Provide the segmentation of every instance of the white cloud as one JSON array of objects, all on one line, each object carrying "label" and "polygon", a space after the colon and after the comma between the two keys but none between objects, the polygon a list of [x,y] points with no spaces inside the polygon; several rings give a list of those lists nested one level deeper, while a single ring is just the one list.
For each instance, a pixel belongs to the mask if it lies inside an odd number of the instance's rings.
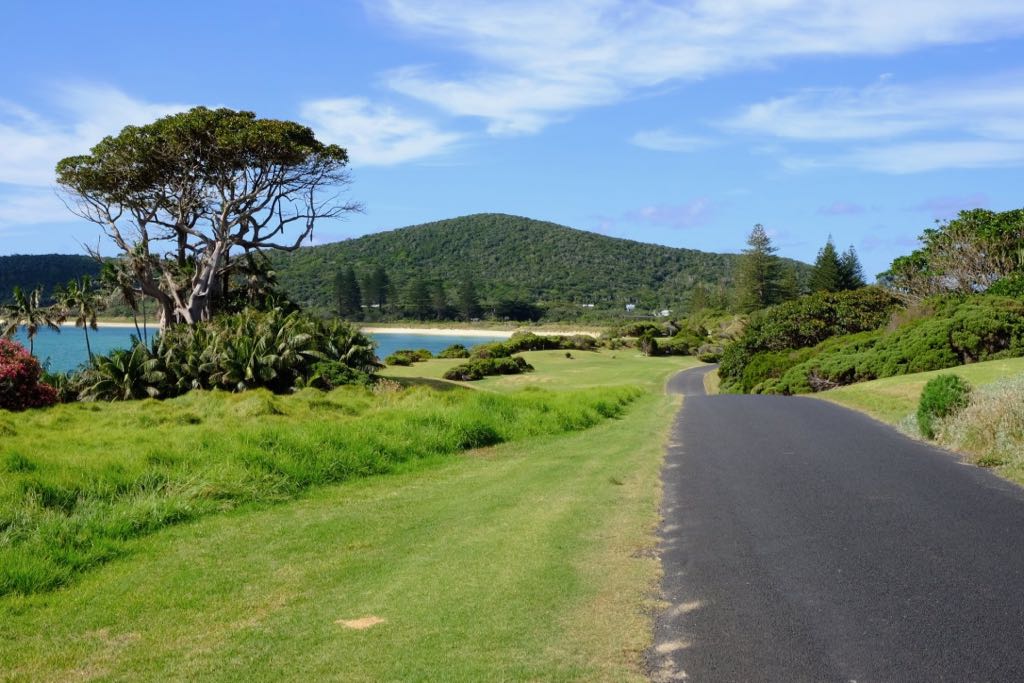
[{"label": "white cloud", "polygon": [[0,229],[15,226],[22,226],[67,221],[71,216],[68,210],[54,192],[47,189],[35,188],[18,188],[12,192],[0,192]]},{"label": "white cloud", "polygon": [[492,134],[531,133],[579,108],[618,102],[643,89],[748,68],[763,68],[786,58],[820,55],[889,55],[935,45],[979,42],[1024,33],[1024,5],[1016,0],[901,0],[700,0],[673,3],[650,0],[583,0],[553,3],[543,0],[384,0],[366,4],[368,9],[411,33],[434,39],[445,47],[467,53],[477,61],[467,72],[444,77],[422,67],[399,69],[385,76],[386,83],[397,91],[435,105],[451,114],[484,117]]},{"label": "white cloud", "polygon": [[682,135],[665,128],[661,129],[639,131],[630,138],[630,143],[643,148],[657,151],[678,152],[691,152],[712,145],[713,141],[706,137]]},{"label": "white cloud", "polygon": [[115,88],[100,85],[78,84],[58,87],[53,94],[54,104],[63,116],[61,120],[44,117],[15,103],[0,101],[0,183],[27,186],[48,186],[54,183],[54,167],[61,158],[71,155],[85,153],[104,136],[116,133],[126,125],[147,123],[161,116],[187,109],[187,105],[146,103],[132,98]]},{"label": "white cloud", "polygon": [[308,121],[323,139],[346,148],[354,165],[391,165],[437,155],[447,150],[461,139],[461,135],[441,131],[426,120],[404,116],[391,107],[375,105],[362,98],[334,98],[307,102],[301,106],[301,116]]}]

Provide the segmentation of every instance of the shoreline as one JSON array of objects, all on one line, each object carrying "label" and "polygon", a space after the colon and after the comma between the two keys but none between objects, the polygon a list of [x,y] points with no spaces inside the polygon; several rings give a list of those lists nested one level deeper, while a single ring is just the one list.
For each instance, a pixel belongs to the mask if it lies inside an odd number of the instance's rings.
[{"label": "shoreline", "polygon": [[[585,336],[598,337],[599,333],[589,330],[541,330],[519,329],[515,330],[478,328],[459,328],[392,326],[380,326],[370,325],[360,327],[361,331],[372,335],[402,334],[409,335],[495,338],[507,339],[517,332],[533,332],[538,335],[565,336],[581,335]],[[135,329],[134,323],[125,321],[97,321],[97,328],[128,329]],[[159,326],[154,322],[150,322],[147,328],[151,331],[157,331]],[[75,328],[75,323],[64,321],[60,327]]]}]

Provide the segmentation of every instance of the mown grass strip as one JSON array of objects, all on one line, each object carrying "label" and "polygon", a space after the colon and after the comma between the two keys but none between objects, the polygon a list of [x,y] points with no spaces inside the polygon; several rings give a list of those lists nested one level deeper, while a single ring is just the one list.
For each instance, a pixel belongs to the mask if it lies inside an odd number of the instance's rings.
[{"label": "mown grass strip", "polygon": [[313,487],[394,471],[405,464],[533,436],[583,430],[618,415],[644,392],[638,388],[622,387],[573,392],[528,391],[514,396],[465,391],[438,392],[422,388],[376,394],[366,390],[346,389],[324,394],[313,390],[282,398],[259,390],[238,395],[195,392],[174,400],[105,405],[82,404],[0,417],[0,466],[6,470],[0,486],[0,594],[41,592],[66,584],[77,575],[125,553],[133,540],[162,528],[240,506],[286,501]]},{"label": "mown grass strip", "polygon": [[[627,419],[607,420],[587,431],[533,438],[432,461],[432,465],[320,488],[299,500],[261,509],[244,508],[142,538],[131,556],[98,569],[58,593],[0,597],[0,668],[13,680],[213,680],[479,681],[490,680],[583,681],[643,681],[639,656],[650,643],[650,609],[660,565],[653,554],[660,468],[666,432],[676,405],[666,397],[649,392],[630,405]],[[362,631],[344,623],[371,617],[384,620]]]}]

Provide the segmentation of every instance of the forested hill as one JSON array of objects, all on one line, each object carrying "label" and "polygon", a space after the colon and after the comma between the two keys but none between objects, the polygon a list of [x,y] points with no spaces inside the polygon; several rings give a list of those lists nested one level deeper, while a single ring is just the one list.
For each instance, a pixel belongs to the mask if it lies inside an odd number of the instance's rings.
[{"label": "forested hill", "polygon": [[19,286],[26,290],[42,285],[46,296],[50,295],[55,285],[64,285],[70,280],[85,274],[96,276],[101,268],[93,258],[82,255],[47,254],[45,255],[16,255],[0,256],[0,303],[8,301],[14,287]]},{"label": "forested hill", "polygon": [[698,281],[715,286],[729,282],[737,256],[668,247],[611,237],[526,218],[500,214],[477,214],[383,232],[345,241],[303,249],[274,257],[281,283],[293,298],[306,305],[331,307],[333,299],[333,276],[342,268],[353,266],[361,278],[376,266],[383,266],[399,292],[404,283],[416,278],[439,281],[452,288],[467,277],[473,277],[483,300],[514,297],[542,303],[561,302],[618,308],[632,300],[643,306],[671,305],[682,300]]}]

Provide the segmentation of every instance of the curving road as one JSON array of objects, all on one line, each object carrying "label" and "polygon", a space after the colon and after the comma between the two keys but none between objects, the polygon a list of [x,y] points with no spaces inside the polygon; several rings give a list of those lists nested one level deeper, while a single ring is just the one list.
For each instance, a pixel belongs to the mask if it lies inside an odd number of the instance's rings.
[{"label": "curving road", "polygon": [[821,682],[1024,681],[1024,491],[979,468],[963,465],[951,454],[907,438],[863,415],[815,399],[762,396],[705,396],[702,381],[707,366],[675,376],[670,389],[687,397],[675,424],[665,466],[662,538],[663,596],[669,607],[658,616],[648,663],[653,680]]}]

